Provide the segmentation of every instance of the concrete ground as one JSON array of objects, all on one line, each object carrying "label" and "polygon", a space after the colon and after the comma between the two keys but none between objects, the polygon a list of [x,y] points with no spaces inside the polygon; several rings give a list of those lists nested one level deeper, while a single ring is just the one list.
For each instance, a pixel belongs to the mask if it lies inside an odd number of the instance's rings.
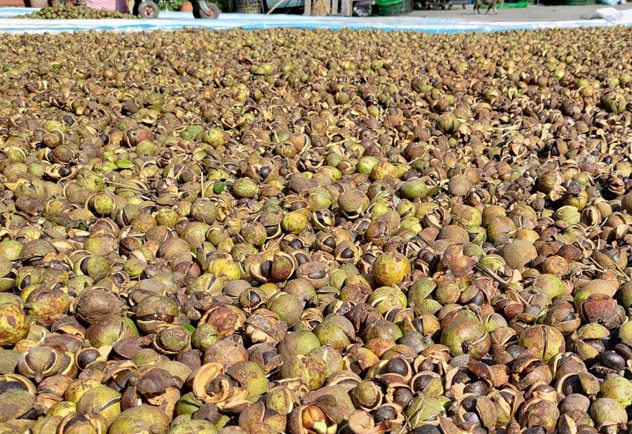
[{"label": "concrete ground", "polygon": [[[588,6],[558,6],[530,5],[526,8],[498,8],[498,15],[494,15],[491,10],[489,14],[485,14],[487,6],[481,6],[481,15],[473,13],[473,5],[467,5],[465,10],[460,6],[455,6],[450,10],[433,9],[429,10],[419,10],[412,12],[411,16],[416,16],[432,18],[445,18],[460,19],[468,21],[485,22],[532,22],[555,21],[568,21],[593,18],[596,10],[611,6],[600,4]],[[632,2],[627,4],[613,6],[617,9],[632,9]]]}]

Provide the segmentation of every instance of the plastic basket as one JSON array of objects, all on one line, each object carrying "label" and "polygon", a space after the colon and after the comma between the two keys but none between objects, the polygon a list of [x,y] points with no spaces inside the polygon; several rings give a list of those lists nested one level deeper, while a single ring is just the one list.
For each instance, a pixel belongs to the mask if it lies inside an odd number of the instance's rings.
[{"label": "plastic basket", "polygon": [[263,13],[263,0],[233,0],[233,8],[234,12],[241,13]]},{"label": "plastic basket", "polygon": [[378,14],[381,16],[393,16],[407,14],[412,12],[412,4],[411,0],[402,0],[400,2],[386,6],[378,6]]},{"label": "plastic basket", "polygon": [[375,5],[379,7],[383,7],[390,6],[401,3],[403,1],[401,0],[375,0]]}]

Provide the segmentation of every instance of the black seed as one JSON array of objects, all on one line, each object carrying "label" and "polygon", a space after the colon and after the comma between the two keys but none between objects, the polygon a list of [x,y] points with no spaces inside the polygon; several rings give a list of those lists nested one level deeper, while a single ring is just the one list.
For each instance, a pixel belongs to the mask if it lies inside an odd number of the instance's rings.
[{"label": "black seed", "polygon": [[40,414],[37,408],[33,407],[26,413],[20,417],[20,419],[27,420],[36,420],[39,418]]},{"label": "black seed", "polygon": [[269,261],[264,261],[261,265],[261,272],[263,276],[267,276],[270,274],[272,267],[272,261],[268,260]]},{"label": "black seed", "polygon": [[259,294],[255,291],[250,291],[249,296],[249,302],[251,306],[255,306],[261,303],[261,298]]},{"label": "black seed", "polygon": [[513,345],[507,348],[507,352],[514,358],[517,358],[524,350],[525,349],[517,345]]},{"label": "black seed", "polygon": [[441,434],[441,432],[437,427],[430,425],[424,425],[422,426],[417,428],[409,433],[410,434]]},{"label": "black seed", "polygon": [[488,393],[488,388],[485,383],[481,381],[477,381],[477,382],[472,383],[465,386],[464,391],[466,393],[472,393],[476,395],[480,396],[484,395]]},{"label": "black seed", "polygon": [[310,261],[310,258],[304,253],[299,253],[295,255],[295,259],[296,259],[299,266]]},{"label": "black seed", "polygon": [[77,359],[77,363],[78,365],[81,369],[85,369],[88,365],[96,360],[99,356],[100,355],[97,350],[85,350],[87,351],[83,351],[78,355]]},{"label": "black seed", "polygon": [[120,285],[125,281],[125,277],[120,273],[115,273],[113,276],[114,280],[116,281],[118,285]]},{"label": "black seed", "polygon": [[266,364],[270,362],[277,354],[276,352],[272,351],[267,351],[263,353],[263,360]]},{"label": "black seed", "polygon": [[562,393],[568,396],[573,393],[583,393],[583,388],[579,379],[577,376],[572,376],[565,380],[562,386]]},{"label": "black seed", "polygon": [[300,239],[296,238],[288,243],[288,246],[295,250],[298,249],[300,249],[304,247],[302,242]]},{"label": "black seed", "polygon": [[385,368],[385,372],[390,373],[405,375],[408,373],[408,365],[401,359],[397,358],[393,358],[386,363]]},{"label": "black seed", "polygon": [[616,345],[615,344],[614,350],[626,360],[632,359],[632,349],[628,346],[626,344],[620,343]]},{"label": "black seed", "polygon": [[354,253],[352,249],[348,248],[344,250],[341,252],[340,257],[344,259],[350,259],[354,257]]},{"label": "black seed", "polygon": [[468,302],[479,306],[483,304],[485,300],[485,298],[484,294],[480,291]]},{"label": "black seed", "polygon": [[14,390],[20,390],[24,391],[26,390],[25,386],[21,383],[17,381],[8,381],[0,383],[0,394]]},{"label": "black seed", "polygon": [[393,420],[397,418],[397,413],[392,406],[383,406],[375,411],[374,418],[375,422],[378,423],[387,420]]},{"label": "black seed", "polygon": [[402,387],[400,387],[394,390],[393,399],[395,403],[405,408],[407,407],[414,397],[409,389]]},{"label": "black seed", "polygon": [[481,423],[479,418],[477,414],[473,412],[467,412],[463,414],[463,420],[466,422],[470,422],[478,426],[480,426]]},{"label": "black seed", "polygon": [[319,270],[321,271],[314,272],[309,274],[308,277],[315,280],[317,279],[321,279],[325,277],[327,273],[326,274],[326,270]]},{"label": "black seed", "polygon": [[464,399],[461,404],[463,408],[467,411],[475,411],[476,407],[476,398],[472,396],[471,396]]},{"label": "black seed", "polygon": [[29,286],[30,285],[31,279],[30,275],[26,275],[22,281],[21,280],[20,288],[23,289]]},{"label": "black seed", "polygon": [[613,369],[617,369],[617,370],[625,368],[625,360],[620,355],[613,351],[607,351],[602,353],[601,353],[599,357],[602,364],[609,368]]},{"label": "black seed", "polygon": [[421,375],[416,378],[415,379],[413,385],[413,389],[415,392],[419,392],[424,390],[430,383],[432,381],[432,377],[429,375]]},{"label": "black seed", "polygon": [[535,426],[535,427],[528,428],[525,432],[525,434],[546,434],[546,432],[543,427],[539,426]]}]

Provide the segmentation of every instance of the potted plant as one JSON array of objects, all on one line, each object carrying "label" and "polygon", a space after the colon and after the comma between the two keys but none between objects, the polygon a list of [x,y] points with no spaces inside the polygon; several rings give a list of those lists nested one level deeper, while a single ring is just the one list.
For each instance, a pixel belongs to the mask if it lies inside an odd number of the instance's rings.
[{"label": "potted plant", "polygon": [[193,10],[193,6],[191,2],[189,1],[184,1],[181,6],[180,5],[179,11],[184,12],[192,12]]},{"label": "potted plant", "polygon": [[171,11],[175,11],[179,10],[179,9],[186,0],[160,0],[156,2],[160,10]]}]

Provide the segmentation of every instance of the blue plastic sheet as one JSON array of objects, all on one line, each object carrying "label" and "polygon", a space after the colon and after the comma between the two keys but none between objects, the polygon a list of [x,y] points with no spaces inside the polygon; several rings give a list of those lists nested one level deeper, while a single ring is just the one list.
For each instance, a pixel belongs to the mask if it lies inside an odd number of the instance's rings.
[{"label": "blue plastic sheet", "polygon": [[513,22],[481,23],[452,19],[442,19],[408,16],[386,17],[314,17],[295,15],[274,14],[270,15],[258,14],[221,14],[219,19],[211,20],[194,19],[191,13],[175,12],[161,12],[158,19],[133,20],[119,19],[91,20],[49,20],[19,19],[10,18],[17,15],[33,12],[31,8],[0,8],[0,32],[21,33],[52,33],[66,31],[112,30],[117,31],[170,30],[198,27],[213,29],[227,29],[232,28],[259,29],[283,27],[288,28],[315,29],[363,29],[411,31],[434,33],[485,32],[513,30],[530,30],[548,28],[572,28],[614,25],[602,19],[591,20],[548,22]]}]

